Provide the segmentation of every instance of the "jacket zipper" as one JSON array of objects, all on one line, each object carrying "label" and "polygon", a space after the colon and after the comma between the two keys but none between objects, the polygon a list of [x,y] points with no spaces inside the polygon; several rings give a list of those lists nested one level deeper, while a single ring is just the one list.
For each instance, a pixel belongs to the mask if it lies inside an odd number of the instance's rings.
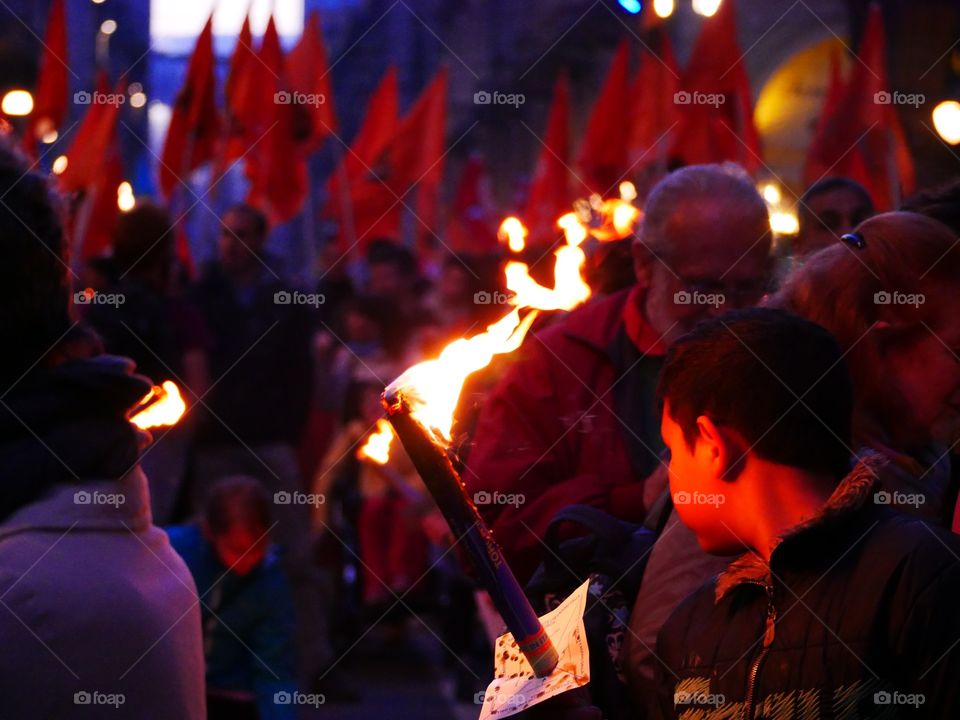
[{"label": "jacket zipper", "polygon": [[753,720],[760,667],[767,654],[774,639],[777,614],[773,599],[773,586],[765,584],[758,583],[765,589],[767,596],[767,608],[762,647],[752,663],[748,675],[748,686],[741,720]]}]

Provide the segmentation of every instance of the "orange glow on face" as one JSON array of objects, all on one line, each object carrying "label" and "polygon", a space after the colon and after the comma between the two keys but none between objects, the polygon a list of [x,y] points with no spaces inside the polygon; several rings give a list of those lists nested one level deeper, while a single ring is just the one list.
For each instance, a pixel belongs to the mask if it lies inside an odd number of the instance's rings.
[{"label": "orange glow on face", "polygon": [[142,409],[135,413],[131,418],[131,422],[141,429],[170,426],[176,424],[185,412],[186,405],[176,384],[170,381],[164,381],[161,386],[156,386],[141,402]]}]

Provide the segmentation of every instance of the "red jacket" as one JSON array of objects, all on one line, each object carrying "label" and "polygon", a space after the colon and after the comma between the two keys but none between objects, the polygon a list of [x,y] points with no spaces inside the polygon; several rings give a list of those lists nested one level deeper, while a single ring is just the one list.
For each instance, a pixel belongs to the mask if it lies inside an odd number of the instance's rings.
[{"label": "red jacket", "polygon": [[596,299],[571,313],[567,318],[526,339],[515,362],[497,384],[482,407],[463,479],[519,580],[524,582],[540,562],[544,551],[540,540],[553,516],[562,508],[573,503],[590,504],[627,520],[641,521],[646,511],[643,477],[637,477],[629,458],[624,434],[630,432],[614,412],[618,377],[610,349],[623,327],[633,345],[647,356],[662,356],[664,348],[639,311],[641,296],[639,287]]}]

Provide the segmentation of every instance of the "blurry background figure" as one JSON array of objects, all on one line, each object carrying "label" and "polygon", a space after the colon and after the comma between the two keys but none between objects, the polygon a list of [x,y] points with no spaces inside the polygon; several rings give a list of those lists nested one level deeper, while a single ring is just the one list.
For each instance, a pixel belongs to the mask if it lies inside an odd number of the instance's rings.
[{"label": "blurry background figure", "polygon": [[[133,358],[138,372],[148,376],[156,385],[170,379],[179,386],[188,405],[193,405],[205,392],[209,384],[207,358],[208,336],[203,319],[195,305],[175,289],[174,229],[168,211],[145,200],[119,216],[114,234],[112,258],[91,260],[87,265],[92,271],[98,271],[107,284],[98,288],[97,292],[117,294],[123,300],[118,304],[91,304],[85,320],[102,336],[107,353]],[[192,413],[173,427],[151,431],[155,442],[142,454],[141,463],[148,478],[155,521],[161,524],[171,522],[186,473],[188,445],[193,429]]]},{"label": "blurry background figure", "polygon": [[793,243],[792,252],[795,258],[803,258],[838,241],[841,235],[849,232],[875,212],[873,203],[866,189],[854,180],[844,177],[828,177],[815,182],[802,195],[797,207],[799,226],[799,232]]},{"label": "blurry background figure", "polygon": [[309,534],[309,508],[301,501],[276,502],[276,498],[295,498],[304,491],[296,448],[303,432],[310,401],[312,379],[311,346],[313,319],[308,297],[288,287],[274,269],[277,263],[265,250],[268,228],[265,215],[253,207],[243,204],[232,207],[224,216],[219,241],[219,258],[207,266],[191,292],[211,332],[210,366],[213,382],[198,421],[191,495],[193,508],[198,511],[209,486],[224,477],[240,474],[256,477],[275,500],[273,537],[282,550],[281,561],[290,582],[297,612],[301,676],[309,687],[318,680],[332,660],[326,624],[327,599],[323,578],[312,562]]},{"label": "blurry background figure", "polygon": [[194,524],[172,527],[167,530],[172,545],[185,561],[196,583],[200,595],[206,671],[208,718],[212,720],[293,720],[296,716],[296,705],[274,703],[274,694],[280,692],[293,693],[298,689],[295,677],[295,615],[289,584],[277,557],[277,548],[270,543],[270,498],[257,479],[242,476],[222,479],[211,488],[200,521]]},{"label": "blurry background figure", "polygon": [[920,192],[905,201],[901,207],[902,210],[910,211],[922,214],[940,221],[952,230],[956,235],[960,235],[960,180],[955,180],[944,185]]}]

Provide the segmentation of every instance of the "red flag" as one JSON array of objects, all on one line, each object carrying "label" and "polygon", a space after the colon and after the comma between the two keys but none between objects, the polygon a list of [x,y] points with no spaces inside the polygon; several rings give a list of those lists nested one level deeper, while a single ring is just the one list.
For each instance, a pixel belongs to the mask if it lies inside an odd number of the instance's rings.
[{"label": "red flag", "polygon": [[328,134],[337,131],[332,88],[332,79],[329,73],[326,49],[318,13],[315,11],[311,13],[300,40],[287,56],[287,65],[291,88],[305,97],[308,107],[311,111],[311,122],[310,137],[307,142],[309,149],[316,149]]},{"label": "red flag", "polygon": [[101,157],[100,174],[95,184],[90,188],[84,202],[89,203],[83,229],[80,233],[83,237],[75,237],[74,241],[79,244],[78,251],[79,257],[84,260],[108,254],[112,246],[114,232],[119,215],[118,196],[118,189],[124,178],[120,149],[114,133],[105,157]]},{"label": "red flag", "polygon": [[631,102],[631,126],[629,148],[631,167],[636,171],[653,166],[662,172],[666,170],[669,158],[668,154],[679,119],[675,95],[679,88],[679,75],[670,39],[666,32],[661,32],[661,48],[659,56],[648,50],[641,51],[640,62],[633,86]]},{"label": "red flag", "polygon": [[49,132],[62,127],[68,112],[68,100],[69,84],[67,58],[67,35],[65,9],[63,0],[52,0],[48,18],[34,99],[34,108],[29,120],[24,137],[25,145],[32,154],[36,140]]},{"label": "red flag", "polygon": [[749,171],[757,170],[762,164],[762,154],[758,135],[754,122],[750,85],[736,37],[737,33],[734,2],[723,2],[715,16],[706,20],[692,52],[690,60],[682,76],[680,93],[677,97],[680,120],[670,154],[688,164],[729,160],[739,162]]},{"label": "red flag", "polygon": [[446,229],[447,243],[453,252],[476,253],[487,253],[497,249],[496,222],[495,211],[487,166],[482,156],[477,153],[471,153],[463,166],[453,199],[451,217]]},{"label": "red flag", "polygon": [[[86,114],[77,129],[70,146],[66,152],[67,166],[59,178],[59,187],[68,192],[89,189],[98,183],[103,172],[103,163],[115,141],[115,127],[125,87],[122,81],[116,87],[112,96],[108,94],[108,79],[105,71],[101,71],[98,78],[97,89],[93,94],[87,94],[90,104]],[[109,102],[112,97],[115,101]]]},{"label": "red flag", "polygon": [[628,166],[628,144],[630,115],[628,109],[629,87],[629,45],[624,39],[618,46],[602,87],[591,111],[577,157],[577,165],[580,176],[593,192],[604,195],[617,186]]},{"label": "red flag", "polygon": [[[346,150],[327,184],[328,201],[323,214],[337,220],[339,227],[337,244],[343,251],[359,241],[362,250],[366,240],[373,239],[374,233],[397,234],[399,211],[390,209],[396,201],[392,194],[380,183],[387,173],[385,157],[390,141],[396,133],[399,111],[397,68],[390,66],[368,102],[365,116],[350,148]],[[384,224],[392,213],[393,224]],[[371,171],[377,176],[371,178]]]},{"label": "red flag", "polygon": [[183,270],[188,279],[193,279],[197,273],[190,249],[189,241],[186,231],[186,223],[181,221],[176,223],[175,230],[174,253],[177,261]]},{"label": "red flag", "polygon": [[903,95],[889,93],[885,63],[885,41],[880,10],[876,4],[871,4],[863,37],[850,77],[832,104],[829,97],[808,154],[805,170],[805,181],[812,182],[826,174],[847,176],[865,184],[878,210],[890,209],[896,205],[901,195],[911,192],[915,184],[914,167],[896,111],[896,104]]},{"label": "red flag", "polygon": [[[570,91],[568,77],[564,71],[556,80],[544,134],[528,196],[523,218],[529,229],[531,244],[548,243],[557,236],[556,221],[561,215],[570,210],[576,195],[572,187],[570,135]],[[581,188],[581,194],[588,192],[586,188]]]},{"label": "red flag", "polygon": [[260,111],[254,89],[260,76],[257,66],[259,62],[254,51],[249,14],[244,19],[230,63],[224,89],[227,114],[227,134],[221,161],[224,170],[230,162],[242,156],[256,138],[254,131]]},{"label": "red flag", "polygon": [[247,156],[246,173],[251,183],[246,202],[264,207],[272,222],[282,222],[291,218],[300,211],[307,194],[307,170],[303,147],[309,131],[309,124],[306,106],[299,103],[289,90],[285,72],[283,53],[274,20],[271,15],[258,53],[259,63],[266,71],[265,81],[261,89],[263,106],[267,109],[264,127]]},{"label": "red flag", "polygon": [[176,99],[162,154],[159,176],[159,183],[162,193],[168,197],[181,182],[181,178],[206,162],[214,159],[220,132],[220,120],[216,105],[214,74],[214,59],[212,37],[212,13],[198,38],[188,68],[185,81]]},{"label": "red flag", "polygon": [[441,67],[399,124],[389,152],[390,171],[388,183],[395,193],[413,210],[417,217],[418,235],[436,233],[440,188],[443,177],[446,139],[445,130],[447,87],[447,67]]}]

